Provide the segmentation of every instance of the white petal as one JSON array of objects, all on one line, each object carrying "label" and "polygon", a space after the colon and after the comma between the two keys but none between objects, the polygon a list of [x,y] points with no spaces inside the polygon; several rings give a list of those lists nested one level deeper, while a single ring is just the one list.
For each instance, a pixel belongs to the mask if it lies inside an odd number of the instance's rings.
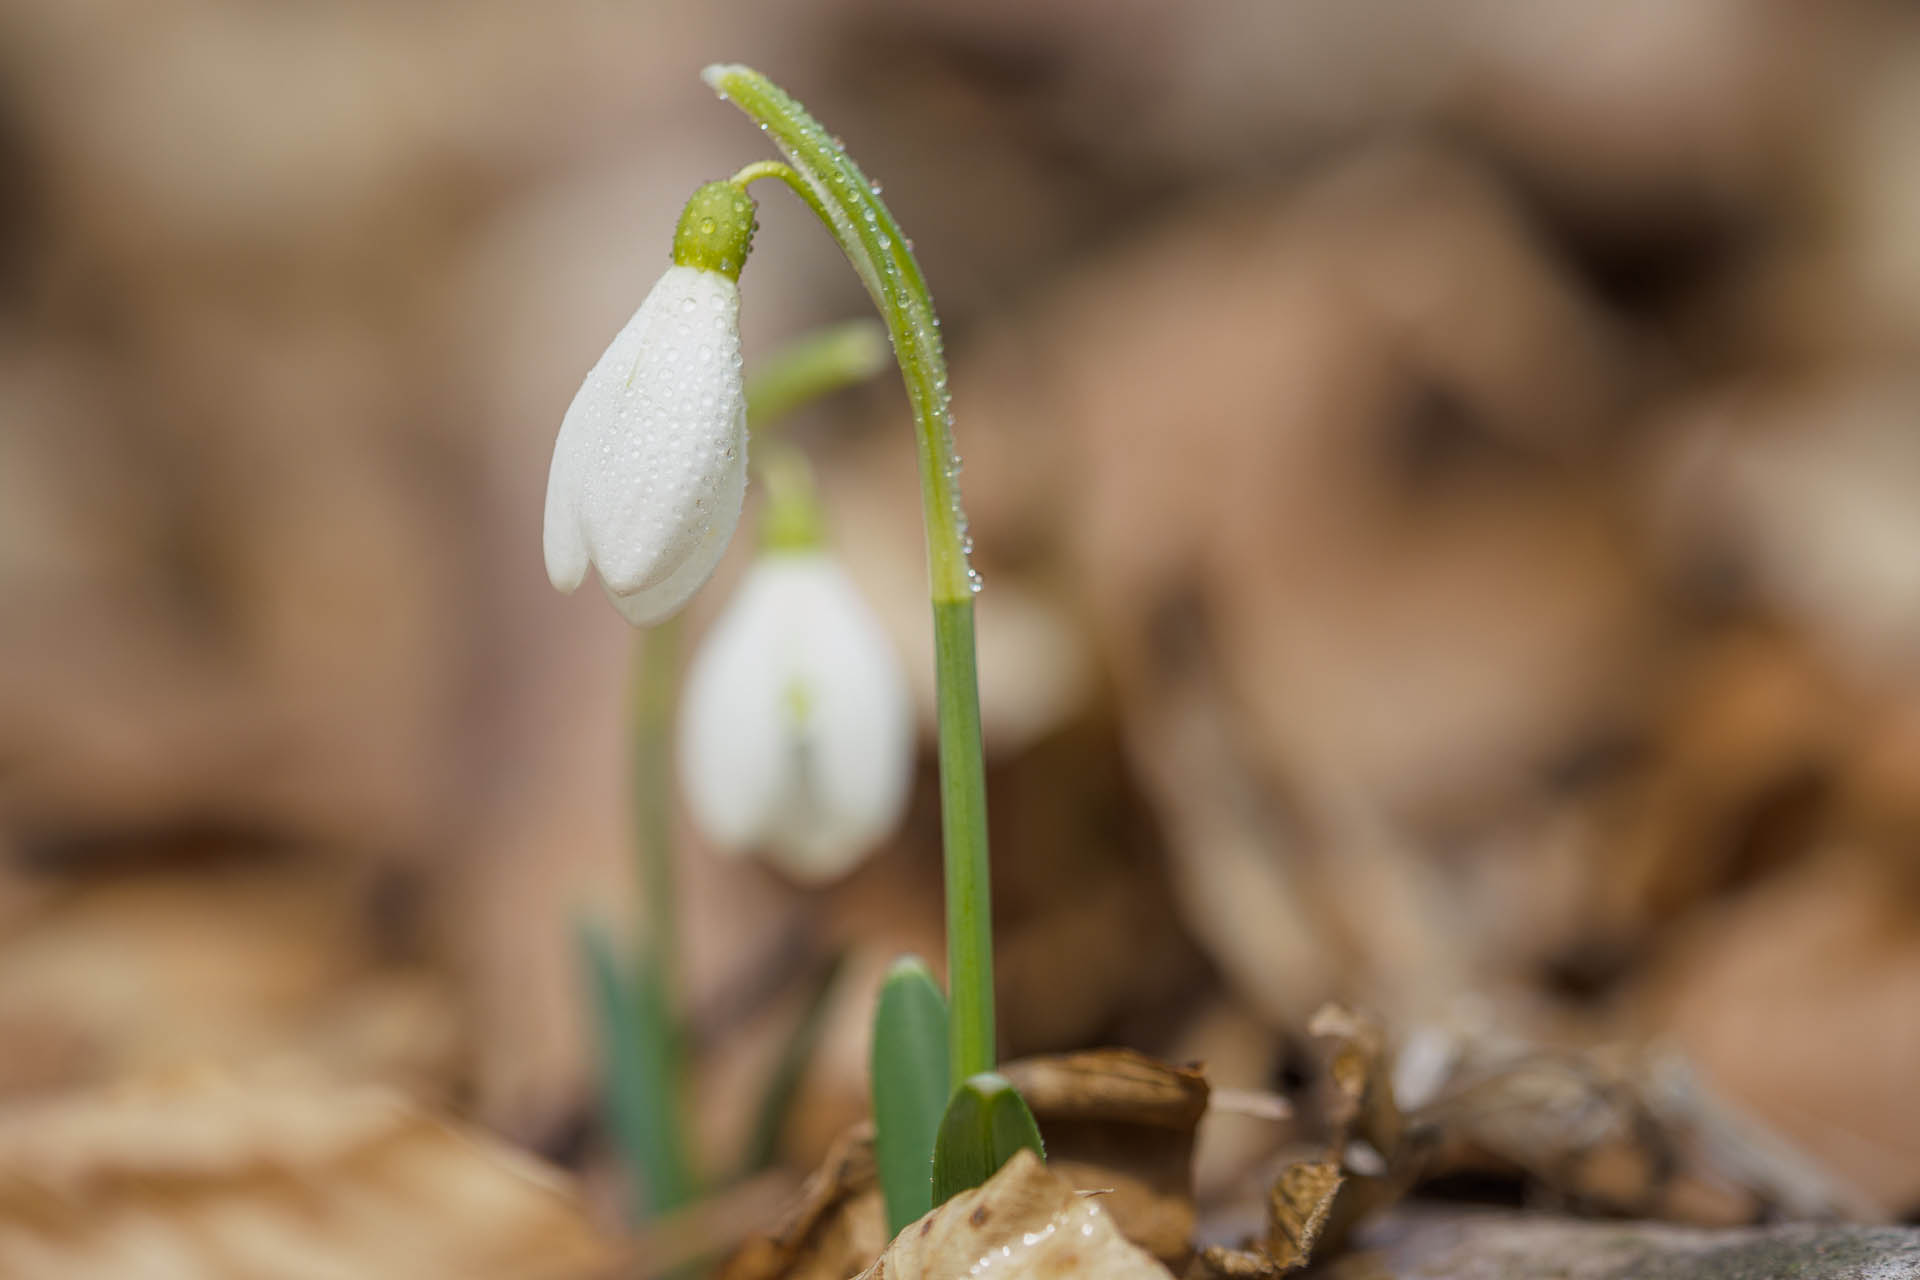
[{"label": "white petal", "polygon": [[623,594],[608,586],[608,593],[615,606],[633,626],[650,626],[676,613],[709,578],[729,545],[731,534],[737,526],[747,480],[747,471],[744,466],[733,473],[720,497],[715,520],[710,524],[703,540],[672,574],[657,584]]},{"label": "white petal", "polygon": [[738,516],[738,505],[724,511],[723,494],[745,467],[745,406],[738,357],[738,294],[734,283],[713,272],[675,266],[667,272],[583,388],[586,412],[606,421],[599,435],[603,465],[588,471],[579,505],[595,565],[614,592],[625,595],[663,582],[720,527],[723,544]]},{"label": "white petal", "polygon": [[574,500],[578,487],[577,451],[569,446],[565,421],[557,442],[551,467],[545,507],[543,547],[546,569],[551,583],[562,592],[571,593],[579,587],[587,575],[590,559]]},{"label": "white petal", "polygon": [[780,645],[790,600],[764,558],[753,566],[695,654],[682,691],[679,732],[683,783],[690,813],[705,836],[722,851],[742,852],[764,841],[789,780],[790,749],[780,693],[789,673]]},{"label": "white petal", "polygon": [[679,266],[669,268],[587,376],[563,418],[550,474],[547,510],[547,553],[550,577],[563,588],[582,579],[578,551],[581,544],[612,595],[629,603],[627,610],[657,620],[682,604],[713,570],[737,523],[746,467],[745,399],[739,366],[738,293],[735,283],[714,272]]},{"label": "white petal", "polygon": [[904,675],[880,625],[837,563],[821,554],[770,555],[758,562],[697,657],[689,674],[682,716],[682,758],[690,809],[709,838],[726,848],[759,847],[794,879],[817,882],[844,874],[893,830],[907,799],[913,752],[911,707]]},{"label": "white petal", "polygon": [[905,676],[883,628],[838,563],[823,557],[792,557],[807,562],[807,624],[794,634],[796,669],[804,674],[812,705],[809,729],[813,750],[811,823],[794,822],[771,834],[770,848],[795,878],[821,879],[843,874],[890,834],[900,820],[908,794],[913,756],[911,701]]}]

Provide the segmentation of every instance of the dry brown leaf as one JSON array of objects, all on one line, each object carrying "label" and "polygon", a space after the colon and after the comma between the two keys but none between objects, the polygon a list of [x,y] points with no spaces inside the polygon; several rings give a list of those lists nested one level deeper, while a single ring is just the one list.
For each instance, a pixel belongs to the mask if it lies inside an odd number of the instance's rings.
[{"label": "dry brown leaf", "polygon": [[1358,1139],[1370,1143],[1389,1164],[1398,1157],[1406,1128],[1394,1099],[1383,1028],[1377,1019],[1334,1004],[1320,1009],[1308,1023],[1309,1033],[1327,1044],[1327,1077],[1332,1086],[1332,1096],[1327,1105],[1327,1119],[1337,1143]]},{"label": "dry brown leaf", "polygon": [[1319,1133],[1319,1153],[1284,1163],[1266,1193],[1266,1234],[1240,1250],[1215,1245],[1204,1250],[1188,1273],[1195,1280],[1228,1280],[1232,1277],[1272,1277],[1306,1266],[1323,1243],[1337,1246],[1356,1222],[1397,1200],[1408,1189],[1420,1168],[1421,1147],[1407,1139],[1406,1125],[1393,1099],[1384,1031],[1376,1019],[1339,1006],[1326,1005],[1310,1019],[1309,1030],[1323,1044],[1325,1085],[1314,1117]]},{"label": "dry brown leaf", "polygon": [[1008,1063],[1004,1069],[1030,1106],[1045,1138],[1048,1168],[1076,1188],[1100,1192],[1108,1216],[1123,1235],[1172,1268],[1180,1268],[1191,1254],[1195,1212],[1192,1194],[1192,1160],[1195,1131],[1208,1103],[1208,1085],[1200,1070],[1171,1066],[1123,1048]]},{"label": "dry brown leaf", "polygon": [[1324,1105],[1329,1128],[1327,1158],[1346,1175],[1336,1189],[1324,1235],[1336,1247],[1362,1221],[1398,1201],[1422,1174],[1430,1147],[1430,1136],[1407,1125],[1395,1100],[1384,1028],[1375,1017],[1331,1004],[1317,1012],[1308,1027],[1324,1047],[1329,1097]]},{"label": "dry brown leaf", "polygon": [[275,863],[120,875],[62,888],[16,919],[0,941],[0,1102],[50,1090],[86,1088],[209,1061],[237,1069],[287,1059],[340,1080],[384,1080],[417,1090],[446,1092],[460,1069],[461,1029],[448,983],[421,967],[381,957],[368,914],[366,880],[347,868]]},{"label": "dry brown leaf", "polygon": [[583,1275],[606,1262],[613,1251],[592,1229],[571,1185],[533,1160],[489,1138],[438,1120],[386,1088],[351,1089],[289,1081],[241,1082],[201,1075],[14,1108],[0,1115],[0,1273],[23,1280],[135,1280],[139,1277],[253,1278],[456,1276],[516,1280]]},{"label": "dry brown leaf", "polygon": [[1913,1107],[1913,1065],[1920,1047],[1920,935],[1915,928],[1912,872],[1881,854],[1829,848],[1736,900],[1673,946],[1657,977],[1657,1025],[1694,1064],[1706,1084],[1804,1149],[1882,1214],[1897,1214],[1920,1198],[1920,1112]]},{"label": "dry brown leaf", "polygon": [[1108,1280],[1171,1280],[1171,1273],[1121,1233],[1103,1205],[1104,1197],[1081,1193],[1029,1151],[1021,1150],[984,1185],[955,1197],[903,1231],[875,1264],[863,1273],[863,1280],[945,1280],[949,1277],[991,1275],[997,1280]]},{"label": "dry brown leaf", "polygon": [[1274,1275],[1308,1265],[1317,1250],[1338,1249],[1356,1224],[1401,1198],[1421,1172],[1427,1147],[1409,1129],[1394,1100],[1384,1028],[1375,1017],[1330,1004],[1309,1019],[1309,1032],[1320,1042],[1324,1082],[1311,1122],[1318,1135],[1319,1153],[1284,1164],[1267,1192],[1267,1234],[1243,1250],[1211,1249],[1201,1273],[1223,1276],[1245,1272],[1264,1258]]},{"label": "dry brown leaf", "polygon": [[1306,1266],[1331,1217],[1344,1178],[1336,1162],[1304,1161],[1288,1165],[1275,1180],[1268,1195],[1266,1236],[1241,1250],[1212,1245],[1200,1252],[1187,1272],[1188,1280],[1241,1280],[1255,1277],[1266,1280]]},{"label": "dry brown leaf", "polygon": [[1794,1219],[1878,1220],[1885,1213],[1781,1136],[1718,1094],[1672,1049],[1575,1051],[1464,1045],[1440,1094],[1411,1114],[1409,1128],[1429,1147],[1424,1173],[1520,1173],[1539,1196],[1608,1214],[1650,1217],[1724,1226],[1752,1222],[1772,1214]]},{"label": "dry brown leaf", "polygon": [[772,1232],[749,1239],[719,1268],[717,1280],[843,1280],[878,1256],[887,1241],[884,1205],[876,1178],[871,1125],[862,1125],[844,1134],[802,1188],[798,1200]]},{"label": "dry brown leaf", "polygon": [[1548,1193],[1618,1212],[1648,1214],[1671,1167],[1670,1151],[1624,1072],[1589,1055],[1527,1051],[1507,1058],[1465,1064],[1456,1072],[1455,1083],[1418,1114],[1446,1149],[1438,1162],[1447,1169],[1484,1167],[1488,1157],[1522,1170]]},{"label": "dry brown leaf", "polygon": [[1290,1166],[1276,1182],[1270,1196],[1270,1229],[1263,1247],[1276,1264],[1285,1269],[1303,1266],[1310,1259],[1330,1216],[1335,1200],[1344,1180],[1338,1165],[1326,1162],[1306,1162]]}]

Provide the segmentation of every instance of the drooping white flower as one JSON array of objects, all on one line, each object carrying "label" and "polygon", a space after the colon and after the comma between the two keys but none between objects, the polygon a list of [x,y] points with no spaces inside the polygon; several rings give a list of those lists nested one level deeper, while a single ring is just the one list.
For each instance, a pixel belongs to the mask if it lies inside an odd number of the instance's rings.
[{"label": "drooping white flower", "polygon": [[691,814],[710,842],[729,852],[760,851],[795,880],[817,884],[846,873],[892,831],[905,808],[913,757],[912,711],[904,671],[879,623],[837,561],[817,549],[769,552],[758,559],[696,654],[684,688],[679,731],[683,780]]},{"label": "drooping white flower", "polygon": [[544,547],[548,578],[564,593],[578,588],[592,566],[618,609],[634,625],[652,625],[678,610],[716,567],[738,522],[747,475],[747,430],[740,354],[738,272],[753,230],[752,206],[740,190],[718,182],[695,192],[675,237],[674,261],[588,374],[561,422],[551,465],[545,510]]}]

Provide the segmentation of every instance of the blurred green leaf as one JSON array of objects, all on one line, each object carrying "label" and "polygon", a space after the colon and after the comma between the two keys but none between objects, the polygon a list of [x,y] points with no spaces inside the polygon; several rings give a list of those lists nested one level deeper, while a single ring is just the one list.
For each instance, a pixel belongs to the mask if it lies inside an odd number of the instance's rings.
[{"label": "blurred green leaf", "polygon": [[647,968],[630,977],[605,929],[588,922],[579,929],[580,946],[590,980],[609,1116],[616,1144],[635,1179],[634,1218],[640,1222],[691,1201],[696,1190],[684,1142],[682,1092],[678,1069],[678,1035],[658,974]]},{"label": "blurred green leaf", "polygon": [[932,1208],[932,1168],[935,1139],[948,1098],[948,1016],[945,1000],[923,961],[909,955],[894,963],[882,987],[874,1020],[870,1067],[877,1167],[891,1234],[896,1234]]},{"label": "blurred green leaf", "polygon": [[983,1183],[1020,1149],[1025,1148],[1044,1158],[1044,1145],[1030,1110],[1010,1081],[991,1071],[971,1077],[956,1090],[944,1113],[935,1142],[932,1171],[932,1203],[941,1204],[955,1195]]},{"label": "blurred green leaf", "polygon": [[767,1082],[741,1166],[742,1177],[761,1171],[771,1165],[806,1068],[815,1053],[823,1028],[833,989],[844,966],[844,953],[835,954],[816,979],[808,1002]]}]

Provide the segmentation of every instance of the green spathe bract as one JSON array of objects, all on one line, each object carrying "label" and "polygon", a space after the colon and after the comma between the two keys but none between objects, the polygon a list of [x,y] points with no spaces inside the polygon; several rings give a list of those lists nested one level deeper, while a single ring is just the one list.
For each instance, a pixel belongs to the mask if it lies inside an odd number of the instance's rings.
[{"label": "green spathe bract", "polygon": [[969,546],[957,482],[959,464],[952,440],[946,369],[935,313],[921,271],[890,211],[843,148],[791,97],[755,70],[737,65],[714,65],[702,72],[706,82],[761,125],[793,167],[766,162],[745,168],[732,179],[741,185],[767,176],[785,181],[827,226],[870,293],[889,331],[915,419],[934,615],[948,946],[950,1079],[965,1079],[991,1069],[995,1061],[992,964],[985,798],[971,600],[978,582],[967,562]]},{"label": "green spathe bract", "polygon": [[896,1234],[932,1208],[931,1168],[935,1138],[949,1097],[946,1004],[924,962],[911,955],[895,962],[888,974],[876,1006],[870,1060],[870,1073],[877,1173],[885,1202],[890,1234]]},{"label": "green spathe bract", "polygon": [[1044,1158],[1044,1145],[1030,1110],[1008,1079],[995,1073],[983,1073],[966,1080],[954,1094],[941,1121],[934,1147],[932,1170],[932,1197],[935,1205],[986,1181],[1023,1147]]}]

